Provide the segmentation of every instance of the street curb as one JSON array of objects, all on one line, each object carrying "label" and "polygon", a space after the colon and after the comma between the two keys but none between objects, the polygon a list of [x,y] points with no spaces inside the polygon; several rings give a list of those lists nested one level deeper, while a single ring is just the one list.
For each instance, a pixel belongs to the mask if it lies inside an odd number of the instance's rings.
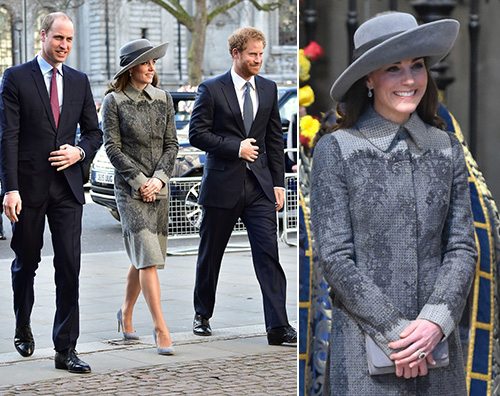
[{"label": "street curb", "polygon": [[[181,345],[209,343],[231,340],[266,336],[261,325],[244,326],[219,329],[214,329],[212,336],[204,337],[196,336],[191,332],[184,332],[170,333],[174,346]],[[150,349],[155,347],[153,336],[142,336],[138,341],[119,339],[104,340],[100,342],[90,342],[77,345],[77,350],[79,355],[92,354],[100,353],[109,351],[138,350]],[[26,358],[21,357],[16,351],[0,354],[0,367],[5,366],[28,362],[54,358],[54,352],[53,348],[36,349],[33,356]],[[292,326],[296,327],[296,323],[291,323]]]}]

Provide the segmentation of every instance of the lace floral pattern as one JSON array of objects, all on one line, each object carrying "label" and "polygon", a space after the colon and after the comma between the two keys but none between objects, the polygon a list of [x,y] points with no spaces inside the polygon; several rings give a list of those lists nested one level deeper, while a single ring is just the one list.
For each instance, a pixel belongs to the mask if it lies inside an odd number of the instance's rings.
[{"label": "lace floral pattern", "polygon": [[138,190],[150,177],[156,177],[167,185],[174,166],[178,148],[174,119],[173,103],[170,95],[149,85],[143,92],[129,84],[123,92],[115,92],[106,96],[103,105],[103,119],[104,141],[108,157],[115,168],[115,194],[122,225],[122,229],[126,250],[133,264],[138,268],[156,265],[160,268],[164,268],[168,231],[168,199],[147,203],[132,198],[133,190]]},{"label": "lace floral pattern", "polygon": [[[361,118],[355,128],[337,131],[322,138],[315,149],[311,187],[311,218],[320,264],[335,297],[332,319],[330,379],[332,394],[345,396],[366,394],[403,395],[423,395],[466,394],[465,379],[458,335],[455,330],[462,312],[475,269],[476,251],[468,185],[463,150],[454,136],[426,125],[414,113],[402,127],[383,119],[372,110]],[[428,319],[440,325],[449,340],[451,365],[431,371],[427,376],[405,381],[392,375],[372,377],[368,375],[363,337],[364,332],[369,333],[387,354],[391,353],[387,343],[398,339],[401,331],[416,318]]]}]

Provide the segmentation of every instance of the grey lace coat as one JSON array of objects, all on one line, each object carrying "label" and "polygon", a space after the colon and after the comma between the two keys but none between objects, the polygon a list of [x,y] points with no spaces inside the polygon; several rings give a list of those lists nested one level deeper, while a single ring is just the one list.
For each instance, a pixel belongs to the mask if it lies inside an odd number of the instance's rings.
[{"label": "grey lace coat", "polygon": [[[371,108],[360,119],[354,128],[336,131],[321,138],[315,149],[311,187],[311,218],[318,256],[324,275],[334,294],[330,351],[330,394],[341,396],[394,396],[398,395],[455,396],[467,395],[461,347],[457,328],[473,278],[477,254],[469,194],[468,177],[462,148],[455,136],[424,124],[415,112],[403,126],[384,120]],[[364,333],[369,333],[388,356],[392,352],[387,344],[398,339],[402,330],[416,318],[427,319],[441,326],[450,348],[450,364],[446,367],[429,370],[428,375],[411,379],[398,378],[393,374],[369,376],[366,360]]]},{"label": "grey lace coat", "polygon": [[148,203],[133,198],[133,191],[139,189],[149,178],[156,177],[168,186],[178,151],[178,144],[175,127],[173,102],[171,96],[166,92],[149,85],[144,90],[140,90],[129,84],[123,91],[110,93],[105,97],[102,108],[104,141],[106,152],[115,170],[115,194],[122,225],[122,229],[126,250],[133,265],[137,268],[144,268],[150,266],[164,267],[167,247],[169,199],[159,200]]}]

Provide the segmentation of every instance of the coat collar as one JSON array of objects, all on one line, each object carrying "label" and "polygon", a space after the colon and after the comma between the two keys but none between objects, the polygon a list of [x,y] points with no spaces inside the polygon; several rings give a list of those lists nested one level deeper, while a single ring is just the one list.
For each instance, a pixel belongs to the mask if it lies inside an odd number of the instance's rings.
[{"label": "coat collar", "polygon": [[[44,75],[48,73],[52,73],[53,66],[48,63],[41,55],[42,54],[38,54],[36,57],[39,66],[42,73],[42,75]],[[56,67],[58,71],[58,72],[62,77],[63,75],[63,64],[61,63]]]},{"label": "coat collar", "polygon": [[371,107],[360,118],[357,124],[357,128],[363,135],[369,141],[378,149],[384,152],[388,151],[399,130],[403,128],[407,133],[419,151],[423,151],[428,149],[427,145],[428,137],[428,129],[426,125],[420,118],[416,112],[412,113],[409,119],[403,124],[395,123],[386,119],[381,116]]},{"label": "coat collar", "polygon": [[130,83],[124,88],[123,92],[128,96],[128,97],[134,101],[136,101],[142,93],[143,94],[148,98],[153,100],[155,91],[153,86],[149,83],[144,90],[141,90],[137,88]]},{"label": "coat collar", "polygon": [[[237,74],[233,66],[230,70],[231,74],[231,78],[235,87],[235,89],[239,91],[247,88],[245,86],[247,81]],[[254,90],[255,88],[255,76],[252,75],[250,79],[248,81]]]}]

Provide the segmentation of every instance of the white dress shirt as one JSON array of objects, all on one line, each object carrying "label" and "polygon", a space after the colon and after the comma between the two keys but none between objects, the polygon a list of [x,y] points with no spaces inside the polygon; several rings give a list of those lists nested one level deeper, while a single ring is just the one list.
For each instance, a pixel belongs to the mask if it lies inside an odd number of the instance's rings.
[{"label": "white dress shirt", "polygon": [[[50,87],[52,76],[52,72],[53,66],[51,65],[39,54],[37,57],[37,60],[41,70],[48,93],[50,99]],[[63,96],[63,83],[62,62],[57,67],[58,72],[57,75],[57,85],[59,105],[60,114],[62,110]]]},{"label": "white dress shirt", "polygon": [[[50,88],[53,71],[52,73],[53,66],[51,65],[39,54],[37,57],[37,60],[41,70],[50,100]],[[63,97],[63,73],[62,62],[55,68],[57,69],[56,80],[58,93],[59,109],[60,115],[62,111]],[[80,146],[75,146],[80,150],[81,156],[80,161],[84,160],[86,155],[84,151]]]},{"label": "white dress shirt", "polygon": [[[231,69],[231,75],[234,86],[239,104],[241,113],[243,118],[244,94],[245,96],[246,85],[245,85],[247,81],[240,76],[235,72],[233,66]],[[253,108],[253,117],[254,119],[258,109],[258,98],[256,90],[255,82],[255,78],[253,75],[249,80],[251,87],[250,92],[250,96],[252,100]]]}]

